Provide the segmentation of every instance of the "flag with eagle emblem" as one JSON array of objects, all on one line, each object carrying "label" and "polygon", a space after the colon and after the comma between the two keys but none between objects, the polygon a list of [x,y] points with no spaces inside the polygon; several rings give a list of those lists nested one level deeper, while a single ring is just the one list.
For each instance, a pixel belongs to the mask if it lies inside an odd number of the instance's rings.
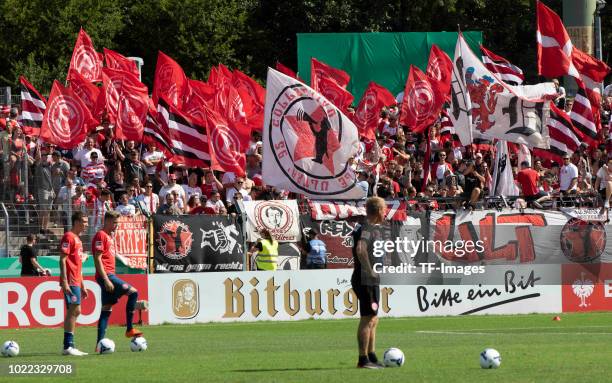
[{"label": "flag with eagle emblem", "polygon": [[263,179],[266,184],[282,189],[301,194],[314,199],[363,199],[366,193],[357,185],[356,176],[350,165],[350,159],[356,157],[359,147],[359,139],[357,127],[332,103],[316,91],[295,79],[269,68],[267,76],[265,118],[263,137],[264,150],[263,157]]}]

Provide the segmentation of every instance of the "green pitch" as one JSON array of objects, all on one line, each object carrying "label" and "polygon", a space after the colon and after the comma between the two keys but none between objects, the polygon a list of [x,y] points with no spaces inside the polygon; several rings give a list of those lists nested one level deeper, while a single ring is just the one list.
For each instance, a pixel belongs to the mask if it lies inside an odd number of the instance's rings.
[{"label": "green pitch", "polygon": [[[123,337],[124,328],[110,327],[107,336],[116,342],[116,352],[111,355],[90,355],[82,358],[61,356],[62,329],[1,330],[0,341],[11,339],[19,343],[22,353],[16,358],[2,358],[0,364],[45,362],[54,363],[69,361],[76,363],[76,375],[71,378],[20,378],[0,377],[0,381],[22,382],[35,381],[134,382],[138,381],[155,382],[340,382],[539,382],[609,382],[612,375],[612,313],[562,315],[562,322],[551,321],[552,315],[483,316],[387,319],[380,319],[377,344],[379,358],[387,347],[398,347],[404,351],[407,363],[401,368],[378,370],[356,370],[356,320],[313,320],[294,322],[276,322],[149,326],[143,328],[150,349],[139,354],[129,351],[129,341]],[[486,346],[495,348],[502,354],[502,364],[499,370],[481,370],[478,361],[479,354]],[[77,347],[83,351],[93,352],[96,330],[92,327],[79,327],[76,336]]]}]

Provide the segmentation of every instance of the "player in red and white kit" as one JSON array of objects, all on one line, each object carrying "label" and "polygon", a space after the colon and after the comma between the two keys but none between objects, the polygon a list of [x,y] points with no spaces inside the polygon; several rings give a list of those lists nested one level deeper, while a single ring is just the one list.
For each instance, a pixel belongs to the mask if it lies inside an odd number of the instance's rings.
[{"label": "player in red and white kit", "polygon": [[75,347],[74,340],[74,333],[76,325],[76,321],[81,312],[81,298],[85,299],[88,295],[83,283],[82,271],[83,251],[83,247],[79,236],[86,228],[88,224],[88,218],[80,211],[74,213],[71,218],[72,226],[71,230],[65,233],[60,242],[60,286],[64,294],[67,310],[64,325],[63,355],[82,356],[88,354],[79,350]]},{"label": "player in red and white kit", "polygon": [[94,255],[94,262],[96,270],[96,280],[101,288],[102,308],[98,324],[98,331],[96,344],[105,337],[106,330],[109,318],[112,312],[112,307],[123,295],[127,295],[128,299],[126,306],[126,315],[127,327],[125,335],[129,338],[142,336],[142,332],[133,327],[133,316],[138,297],[138,291],[132,286],[120,279],[115,274],[115,257],[119,258],[122,262],[127,264],[127,262],[121,255],[116,253],[115,248],[115,244],[112,236],[117,228],[120,215],[117,211],[107,211],[104,217],[104,225],[102,229],[96,233],[92,241],[92,252]]}]

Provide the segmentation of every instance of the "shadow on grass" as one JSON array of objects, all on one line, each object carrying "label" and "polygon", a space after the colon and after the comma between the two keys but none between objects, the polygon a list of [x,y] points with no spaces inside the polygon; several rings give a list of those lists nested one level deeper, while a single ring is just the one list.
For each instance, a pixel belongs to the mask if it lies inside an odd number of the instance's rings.
[{"label": "shadow on grass", "polygon": [[305,368],[287,368],[257,369],[244,369],[232,370],[229,372],[244,372],[248,373],[257,372],[276,372],[299,371],[324,371],[339,370],[354,369],[354,368],[348,367],[340,367],[342,368],[335,367],[319,368],[315,367]]}]

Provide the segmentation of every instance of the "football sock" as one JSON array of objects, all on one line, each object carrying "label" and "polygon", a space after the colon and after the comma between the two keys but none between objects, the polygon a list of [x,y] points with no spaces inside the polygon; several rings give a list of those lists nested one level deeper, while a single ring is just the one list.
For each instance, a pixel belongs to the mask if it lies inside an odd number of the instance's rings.
[{"label": "football sock", "polygon": [[105,335],[110,315],[111,315],[112,311],[110,310],[107,311],[102,309],[98,323],[97,336],[97,340],[96,344],[102,339],[106,336]]},{"label": "football sock", "polygon": [[362,366],[369,362],[368,356],[366,355],[360,355],[359,358],[358,365]]},{"label": "football sock", "polygon": [[133,316],[135,308],[136,303],[138,298],[138,293],[134,292],[128,295],[128,300],[126,305],[126,309],[127,331],[130,331],[133,327]]},{"label": "football sock", "polygon": [[374,363],[378,363],[378,360],[376,355],[375,352],[371,352],[369,353],[368,354],[368,358],[370,362]]},{"label": "football sock", "polygon": [[74,334],[70,332],[64,332],[64,349],[68,349],[70,347],[74,347]]}]

